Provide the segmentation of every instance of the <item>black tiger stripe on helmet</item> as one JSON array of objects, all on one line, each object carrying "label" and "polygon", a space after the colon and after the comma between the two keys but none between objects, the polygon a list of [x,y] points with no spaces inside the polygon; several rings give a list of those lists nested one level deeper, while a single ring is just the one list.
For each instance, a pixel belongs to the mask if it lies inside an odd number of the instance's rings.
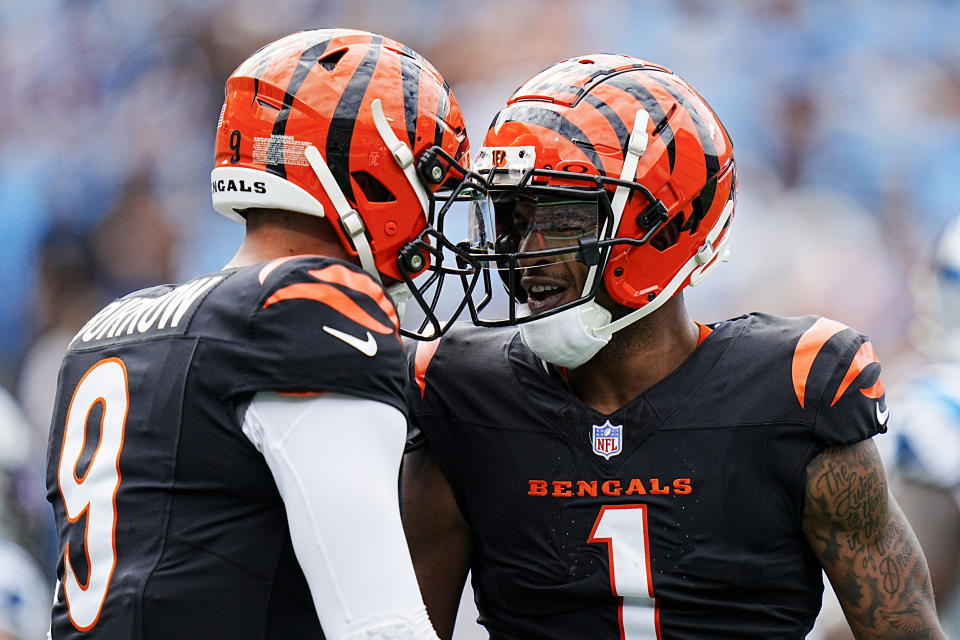
[{"label": "black tiger stripe on helmet", "polygon": [[584,101],[592,106],[606,118],[620,143],[621,150],[625,157],[627,152],[628,146],[632,123],[629,125],[623,121],[613,108],[601,98],[593,94],[588,94],[584,96]]},{"label": "black tiger stripe on helmet", "polygon": [[700,108],[710,109],[702,100],[695,101],[689,100],[681,93],[676,80],[654,75],[654,79],[662,85],[677,101],[678,106],[688,115],[694,124],[704,155],[704,165],[706,173],[706,179],[702,190],[691,202],[691,214],[680,230],[695,233],[701,220],[703,220],[716,201],[717,193],[717,179],[722,169],[713,136],[706,124],[706,118],[719,122],[713,114],[702,114]]},{"label": "black tiger stripe on helmet", "polygon": [[[645,71],[640,73],[619,74],[610,78],[607,84],[623,91],[637,100],[650,117],[659,131],[658,136],[666,146],[670,171],[674,171],[676,160],[676,142],[672,126],[669,121],[671,114],[669,110],[665,110],[659,99],[653,93],[641,80],[651,77],[649,73]],[[623,151],[626,153],[626,146]]]},{"label": "black tiger stripe on helmet", "polygon": [[375,34],[372,39],[364,56],[342,93],[333,115],[327,135],[325,156],[334,177],[349,200],[354,202],[355,198],[350,178],[350,166],[349,159],[356,120],[379,59],[383,37]]},{"label": "black tiger stripe on helmet", "polygon": [[607,176],[601,159],[588,135],[560,113],[551,109],[536,106],[530,102],[521,102],[512,105],[503,110],[491,125],[491,129],[509,122],[516,122],[535,125],[552,131],[580,149],[592,164],[599,175]]},{"label": "black tiger stripe on helmet", "polygon": [[405,57],[400,58],[405,124],[411,148],[416,146],[416,133],[418,116],[420,109],[419,105],[420,97],[420,82],[422,67],[414,57],[408,53]]},{"label": "black tiger stripe on helmet", "polygon": [[[254,86],[254,91],[251,100],[251,107],[257,98],[259,93],[260,78],[267,68],[267,66],[273,58],[277,51],[281,49],[283,45],[278,41],[266,44],[251,56],[258,58],[258,63],[257,68],[253,76]],[[322,35],[333,31],[331,30],[315,31],[322,40]]]},{"label": "black tiger stripe on helmet", "polygon": [[[416,134],[419,111],[419,82],[423,67],[430,66],[429,62],[421,55],[409,47],[403,46],[400,51],[405,57],[401,62],[403,70],[403,82],[406,125],[410,142],[412,148],[416,146]],[[450,86],[444,79],[440,79],[444,91],[436,110],[436,121],[434,127],[434,144],[441,147],[443,142],[445,120],[450,112]]]},{"label": "black tiger stripe on helmet", "polygon": [[449,112],[450,104],[450,88],[444,82],[444,91],[440,97],[440,101],[437,107],[437,118],[435,123],[434,142],[435,146],[442,146],[442,142],[444,133],[443,122]]},{"label": "black tiger stripe on helmet", "polygon": [[704,150],[704,158],[708,181],[719,171],[720,165],[716,147],[711,134],[705,123],[704,117],[698,110],[685,96],[680,93],[675,80],[662,77],[658,74],[651,74],[651,77],[673,96],[680,108],[685,110],[689,115],[695,126],[700,139],[700,143]]},{"label": "black tiger stripe on helmet", "polygon": [[[317,61],[322,57],[334,35],[324,33],[319,41],[305,49],[300,57],[285,93],[282,106],[277,116],[268,146],[266,169],[282,178],[286,178],[287,172],[282,140],[286,130],[287,122],[296,95],[309,73],[315,69]],[[269,56],[264,56],[260,64],[265,67],[269,60]]]}]

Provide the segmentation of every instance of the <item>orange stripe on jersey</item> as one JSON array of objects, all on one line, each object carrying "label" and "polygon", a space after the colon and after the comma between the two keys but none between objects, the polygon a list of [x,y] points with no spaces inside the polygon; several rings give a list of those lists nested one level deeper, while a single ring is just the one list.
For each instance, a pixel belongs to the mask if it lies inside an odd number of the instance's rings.
[{"label": "orange stripe on jersey", "polygon": [[264,308],[285,300],[300,299],[314,300],[326,304],[351,320],[373,331],[383,334],[395,333],[396,328],[385,325],[372,316],[347,295],[332,285],[324,282],[316,283],[300,283],[286,286],[276,291],[264,304]]},{"label": "orange stripe on jersey", "polygon": [[[831,405],[832,406],[836,403],[845,392],[853,381],[860,375],[869,364],[875,363],[879,363],[873,348],[872,343],[866,342],[861,345],[852,362],[843,380]],[[861,389],[861,393],[867,397],[876,399],[882,396],[885,391],[882,381],[879,379],[870,387]]]},{"label": "orange stripe on jersey", "polygon": [[848,328],[845,324],[824,318],[819,318],[800,338],[795,348],[792,364],[792,377],[794,389],[801,408],[804,408],[804,402],[807,380],[815,359],[826,342],[836,334]]},{"label": "orange stripe on jersey", "polygon": [[440,339],[428,342],[419,342],[416,347],[415,362],[415,381],[421,393],[422,398],[425,393],[425,380],[426,370],[434,355],[439,345]]},{"label": "orange stripe on jersey", "polygon": [[342,265],[335,264],[324,268],[308,271],[311,275],[322,281],[337,283],[366,295],[371,298],[395,325],[399,325],[400,321],[393,304],[388,300],[382,287],[378,284],[367,274],[354,271]]}]

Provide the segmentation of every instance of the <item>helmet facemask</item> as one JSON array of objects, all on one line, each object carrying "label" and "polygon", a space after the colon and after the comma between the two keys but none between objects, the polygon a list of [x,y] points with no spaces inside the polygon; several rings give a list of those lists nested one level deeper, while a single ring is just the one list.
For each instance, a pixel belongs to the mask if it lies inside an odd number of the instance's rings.
[{"label": "helmet facemask", "polygon": [[[482,160],[497,153],[497,149],[482,148],[478,155],[478,172],[487,180],[487,200],[481,204],[486,210],[470,216],[471,222],[496,230],[496,240],[484,246],[470,246],[476,261],[497,272],[510,296],[518,305],[511,305],[508,318],[493,320],[479,317],[479,309],[471,309],[472,320],[479,326],[500,326],[520,324],[559,313],[593,300],[600,288],[611,248],[622,245],[643,246],[656,236],[668,221],[665,207],[644,185],[631,181],[587,174],[583,175],[554,170],[529,168],[520,172],[508,167],[484,167]],[[524,275],[548,262],[579,261],[588,267],[586,280],[576,299],[533,314],[526,309],[528,294],[520,284]],[[639,238],[615,236],[624,204],[631,196],[647,202],[637,219],[646,230]],[[539,237],[542,248],[525,249],[524,241],[532,235]],[[532,149],[525,151],[525,157],[534,153]],[[626,194],[618,199],[617,192]]]},{"label": "helmet facemask", "polygon": [[[415,329],[402,328],[400,333],[416,339],[430,339],[446,332],[465,307],[483,309],[491,299],[491,280],[489,274],[475,258],[468,242],[453,242],[453,228],[466,227],[482,234],[487,234],[483,224],[473,224],[470,220],[456,221],[456,215],[472,216],[476,203],[486,198],[485,183],[481,177],[460,164],[442,148],[434,146],[424,153],[416,169],[419,178],[426,184],[440,185],[438,191],[428,190],[427,226],[397,254],[397,266],[403,285],[422,316]],[[452,310],[448,308],[444,314],[448,319],[444,321],[439,319],[441,305],[450,300],[458,300]],[[460,290],[452,294],[445,286],[452,279],[460,283]]]}]

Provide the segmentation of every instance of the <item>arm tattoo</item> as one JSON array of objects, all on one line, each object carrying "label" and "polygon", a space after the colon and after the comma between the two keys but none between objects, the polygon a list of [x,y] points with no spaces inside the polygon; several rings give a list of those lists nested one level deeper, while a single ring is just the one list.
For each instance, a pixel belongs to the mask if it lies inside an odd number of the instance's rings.
[{"label": "arm tattoo", "polygon": [[870,440],[848,446],[828,449],[816,457],[807,467],[807,488],[803,522],[804,533],[828,575],[858,638],[940,638],[926,562],[915,537],[895,501],[889,496],[884,471],[875,447]]}]

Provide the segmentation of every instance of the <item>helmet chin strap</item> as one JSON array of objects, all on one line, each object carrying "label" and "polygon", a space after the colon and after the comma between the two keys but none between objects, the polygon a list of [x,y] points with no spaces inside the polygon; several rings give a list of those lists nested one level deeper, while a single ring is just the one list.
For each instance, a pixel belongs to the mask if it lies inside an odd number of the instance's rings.
[{"label": "helmet chin strap", "polygon": [[569,368],[575,368],[585,363],[607,344],[610,337],[597,334],[592,328],[610,322],[611,313],[593,300],[584,303],[547,317],[520,324],[520,333],[523,343],[541,359],[552,364]]},{"label": "helmet chin strap", "polygon": [[359,213],[351,207],[339,185],[336,181],[320,151],[315,146],[308,146],[304,151],[304,155],[316,175],[338,214],[344,229],[357,251],[362,268],[380,283],[382,282],[373,254],[365,235],[365,227]]},{"label": "helmet chin strap", "polygon": [[[646,131],[646,126],[650,118],[646,110],[641,107],[637,112],[627,147],[627,151],[620,176],[620,181],[632,181],[635,176],[640,157],[645,153],[648,142],[648,135]],[[612,216],[610,223],[610,232],[611,236],[615,235],[620,223],[630,192],[628,187],[619,185],[615,191],[611,204]],[[594,281],[600,271],[600,265],[592,265],[589,269],[581,295],[584,295],[592,289]]]},{"label": "helmet chin strap", "polygon": [[403,320],[407,303],[413,294],[405,282],[400,282],[384,288],[395,305],[399,319]]},{"label": "helmet chin strap", "polygon": [[378,98],[372,101],[371,108],[374,124],[381,138],[391,152],[395,160],[402,170],[420,202],[425,219],[429,210],[429,198],[415,170],[413,152],[410,146],[400,140],[389,125],[382,108],[381,100]]},{"label": "helmet chin strap", "polygon": [[735,207],[732,198],[725,206],[718,219],[708,234],[703,245],[695,255],[689,259],[661,292],[648,304],[608,324],[594,328],[596,335],[611,337],[614,333],[650,314],[664,304],[678,291],[688,276],[690,277],[690,285],[695,286],[721,262],[729,260],[729,232],[720,243],[714,246],[716,240],[728,223]]},{"label": "helmet chin strap", "polygon": [[[382,285],[382,279],[374,258],[373,252],[365,234],[366,227],[360,213],[351,207],[320,151],[315,146],[308,146],[304,151],[304,155],[336,210],[346,232],[357,252],[362,268]],[[370,104],[375,126],[382,140],[403,172],[419,200],[425,219],[429,210],[429,199],[413,165],[413,153],[410,147],[399,139],[391,128],[383,111],[381,102],[378,97]],[[387,292],[391,297],[401,314],[407,300],[412,296],[407,284],[399,283],[386,288]]]}]

